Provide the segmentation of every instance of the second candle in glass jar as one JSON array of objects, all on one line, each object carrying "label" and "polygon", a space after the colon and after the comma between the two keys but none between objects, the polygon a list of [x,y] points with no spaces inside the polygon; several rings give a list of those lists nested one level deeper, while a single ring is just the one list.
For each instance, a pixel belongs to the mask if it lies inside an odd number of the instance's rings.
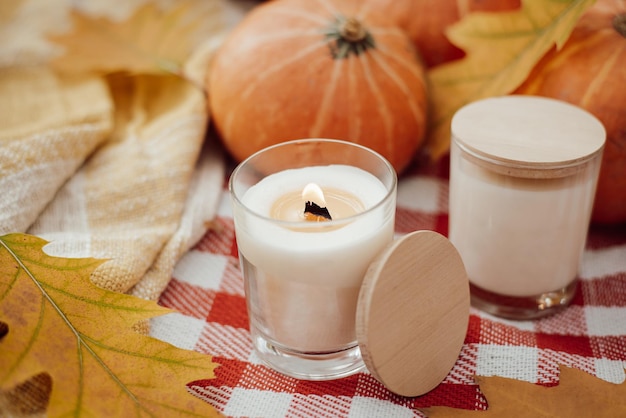
[{"label": "second candle in glass jar", "polygon": [[449,237],[460,253],[470,279],[472,304],[495,315],[517,319],[529,319],[544,316],[568,305],[573,297],[581,258],[585,245],[605,137],[604,127],[594,116],[579,108],[557,100],[528,96],[507,96],[482,100],[466,106],[458,111],[451,123],[452,134],[449,209]]}]

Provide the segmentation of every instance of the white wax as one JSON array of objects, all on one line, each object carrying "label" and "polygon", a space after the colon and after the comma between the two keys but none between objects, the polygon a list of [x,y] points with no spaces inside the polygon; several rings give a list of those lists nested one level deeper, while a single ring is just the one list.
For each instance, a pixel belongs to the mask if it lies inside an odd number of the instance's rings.
[{"label": "white wax", "polygon": [[574,280],[578,271],[580,258],[584,248],[595,187],[595,178],[587,170],[596,170],[598,165],[593,165],[577,174],[562,178],[532,180],[496,174],[461,157],[458,149],[454,145],[451,156],[451,166],[456,168],[451,171],[449,208],[450,222],[449,238],[462,256],[470,281],[483,289],[502,295],[521,297],[533,296],[563,288]]},{"label": "white wax", "polygon": [[[311,232],[288,228],[285,224],[262,218],[240,211],[234,211],[238,248],[244,259],[244,268],[254,279],[247,291],[252,292],[250,305],[253,323],[256,318],[270,338],[286,347],[303,351],[333,351],[355,342],[355,310],[361,283],[371,261],[393,238],[395,205],[387,205],[359,215],[340,228],[329,229],[326,222],[318,223],[319,229]],[[340,165],[333,165],[287,170],[268,176],[247,191],[242,200],[245,206],[268,218],[273,203],[287,192],[301,189],[309,182],[317,183],[321,188],[332,187],[358,196],[367,209],[381,202],[388,193],[386,187],[373,175],[355,167]]]}]

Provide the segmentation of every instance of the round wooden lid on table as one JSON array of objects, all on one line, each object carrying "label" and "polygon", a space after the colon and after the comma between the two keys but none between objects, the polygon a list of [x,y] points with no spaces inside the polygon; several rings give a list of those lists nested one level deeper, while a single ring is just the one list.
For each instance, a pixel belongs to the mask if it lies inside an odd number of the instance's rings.
[{"label": "round wooden lid on table", "polygon": [[361,288],[357,309],[356,326],[357,337],[364,361],[371,374],[391,391],[402,396],[417,396],[425,394],[442,382],[454,365],[462,348],[468,326],[470,300],[468,279],[462,260],[455,247],[441,234],[431,231],[415,231],[395,241],[373,261],[368,270]]}]

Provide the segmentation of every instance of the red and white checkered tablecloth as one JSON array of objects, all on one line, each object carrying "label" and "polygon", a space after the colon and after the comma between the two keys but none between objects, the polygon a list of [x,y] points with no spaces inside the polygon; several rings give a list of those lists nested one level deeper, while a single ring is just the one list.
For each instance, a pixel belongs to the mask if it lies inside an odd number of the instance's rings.
[{"label": "red and white checkered tablecloth", "polygon": [[[179,262],[168,287],[160,299],[160,303],[179,312],[154,319],[152,335],[180,347],[210,354],[220,366],[216,371],[216,378],[189,383],[189,389],[227,416],[282,417],[401,417],[424,416],[417,408],[439,405],[468,409],[485,409],[488,404],[473,380],[473,375],[500,376],[546,385],[558,384],[558,364],[583,370],[609,382],[622,383],[625,379],[626,357],[626,227],[592,227],[584,256],[578,291],[572,306],[558,315],[535,321],[514,321],[499,319],[472,308],[465,342],[455,366],[439,386],[421,397],[405,398],[393,394],[366,372],[339,380],[322,382],[302,381],[281,375],[262,365],[253,352],[250,339],[242,275],[240,271],[228,192],[224,188],[215,227]],[[448,163],[444,162],[435,166],[414,168],[400,178],[395,232],[400,235],[416,230],[431,229],[447,235]]]}]

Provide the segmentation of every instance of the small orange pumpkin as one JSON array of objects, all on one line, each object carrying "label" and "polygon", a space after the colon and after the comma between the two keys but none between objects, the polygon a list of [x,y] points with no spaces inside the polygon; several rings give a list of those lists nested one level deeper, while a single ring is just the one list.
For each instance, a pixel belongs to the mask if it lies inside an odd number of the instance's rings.
[{"label": "small orange pumpkin", "polygon": [[569,102],[587,110],[603,122],[607,131],[607,141],[605,146],[592,217],[593,222],[610,224],[626,222],[626,93],[624,89],[626,85],[626,0],[598,0],[581,18],[566,43],[560,51],[552,50],[538,63],[525,82],[517,89],[517,93],[547,96]]},{"label": "small orange pumpkin", "polygon": [[386,20],[379,9],[368,8],[367,3],[357,0],[276,0],[258,5],[244,17],[217,51],[208,74],[209,103],[215,127],[227,149],[236,160],[241,160],[267,146],[293,139],[321,137],[345,140],[366,146],[384,155],[399,173],[407,167],[425,138],[428,94],[424,68],[411,42],[405,33]]},{"label": "small orange pumpkin", "polygon": [[464,52],[449,41],[445,34],[446,28],[473,12],[500,12],[516,10],[521,7],[521,0],[367,0],[373,7],[384,12],[386,16],[395,22],[401,28],[406,31],[412,41],[421,54],[427,68],[464,57]]}]

